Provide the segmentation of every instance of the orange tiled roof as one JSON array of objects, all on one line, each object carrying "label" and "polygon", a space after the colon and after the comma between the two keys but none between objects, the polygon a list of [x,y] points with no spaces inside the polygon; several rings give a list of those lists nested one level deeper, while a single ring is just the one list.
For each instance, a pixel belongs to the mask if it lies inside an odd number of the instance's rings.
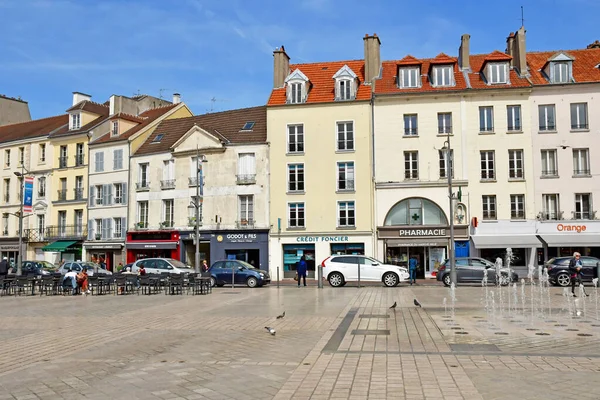
[{"label": "orange tiled roof", "polygon": [[63,115],[55,116],[31,121],[0,126],[0,143],[4,143],[19,140],[43,136],[48,135],[59,128],[68,127],[69,115],[64,113]]},{"label": "orange tiled roof", "polygon": [[490,85],[483,79],[482,72],[485,63],[489,61],[509,61],[512,57],[498,51],[493,52],[489,54],[470,55],[470,63],[471,71],[468,75],[471,88],[476,89],[498,89],[507,88],[530,87],[531,84],[527,78],[521,78],[514,69],[509,69],[509,80],[510,84],[498,84]]},{"label": "orange tiled roof", "polygon": [[144,118],[140,116],[136,116],[131,114],[124,113],[120,112],[122,113],[115,114],[110,117],[110,120],[119,119],[127,120],[128,121],[133,122],[140,123],[144,121]]},{"label": "orange tiled roof", "polygon": [[[335,81],[333,78],[334,74],[346,64],[358,77],[359,84],[356,96],[356,100],[369,100],[371,96],[371,86],[364,85],[364,60],[354,60],[352,61],[341,61],[301,64],[296,64],[290,65],[290,73],[298,69],[307,76],[311,84],[306,102],[307,104],[335,102]],[[282,105],[286,104],[286,87],[273,89],[267,104],[269,106]]]},{"label": "orange tiled roof", "polygon": [[108,114],[109,108],[107,104],[102,104],[94,102],[88,100],[84,100],[66,110],[66,112],[77,110],[81,110],[89,112],[95,114],[99,115],[103,115]]},{"label": "orange tiled roof", "polygon": [[532,81],[534,85],[543,85],[550,84],[542,72],[542,70],[551,57],[562,52],[574,58],[573,65],[573,77],[576,82],[600,82],[600,68],[597,67],[600,65],[600,49],[596,48],[586,49],[562,51],[530,52],[527,53],[527,61]]},{"label": "orange tiled roof", "polygon": [[418,59],[411,55],[408,55],[406,56],[397,62],[397,65],[421,65],[422,63],[422,61]]},{"label": "orange tiled roof", "polygon": [[457,62],[457,58],[454,58],[449,56],[444,53],[440,53],[434,58],[430,60],[430,64],[452,64]]}]

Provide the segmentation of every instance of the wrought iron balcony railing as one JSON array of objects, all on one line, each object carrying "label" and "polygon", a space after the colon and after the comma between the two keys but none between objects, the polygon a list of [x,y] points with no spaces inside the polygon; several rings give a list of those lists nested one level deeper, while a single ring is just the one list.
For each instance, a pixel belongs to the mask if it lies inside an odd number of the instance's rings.
[{"label": "wrought iron balcony railing", "polygon": [[238,221],[236,221],[236,225],[238,229],[250,229],[254,228],[254,220],[252,219],[242,219]]},{"label": "wrought iron balcony railing", "polygon": [[61,190],[57,190],[58,195],[57,200],[58,201],[66,201],[67,199],[67,190],[65,189],[59,189]]},{"label": "wrought iron balcony railing", "polygon": [[69,159],[65,156],[61,156],[63,157],[59,157],[59,168],[67,168],[67,159]]},{"label": "wrought iron balcony railing", "polygon": [[87,225],[62,225],[58,226],[48,226],[42,229],[24,229],[24,239],[30,242],[45,242],[62,239],[84,240],[86,235],[87,229]]},{"label": "wrought iron balcony railing", "polygon": [[74,156],[75,158],[75,166],[83,166],[84,164],[85,159],[85,155],[83,154],[79,154]]},{"label": "wrought iron balcony railing", "polygon": [[84,198],[84,189],[82,188],[75,188],[74,191],[74,200],[83,200]]}]

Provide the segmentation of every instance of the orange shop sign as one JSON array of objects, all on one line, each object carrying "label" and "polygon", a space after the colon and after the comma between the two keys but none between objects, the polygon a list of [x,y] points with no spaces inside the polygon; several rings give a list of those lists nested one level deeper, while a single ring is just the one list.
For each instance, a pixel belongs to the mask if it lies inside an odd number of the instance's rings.
[{"label": "orange shop sign", "polygon": [[585,232],[587,228],[586,225],[575,225],[558,223],[556,227],[557,231],[562,232],[576,232],[578,233]]}]

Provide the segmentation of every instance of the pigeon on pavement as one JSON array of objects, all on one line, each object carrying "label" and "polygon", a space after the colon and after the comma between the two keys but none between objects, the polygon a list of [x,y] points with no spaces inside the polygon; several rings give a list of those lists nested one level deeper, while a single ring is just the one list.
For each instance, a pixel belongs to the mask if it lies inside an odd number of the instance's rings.
[{"label": "pigeon on pavement", "polygon": [[277,316],[276,319],[283,319],[285,316],[285,310],[282,314]]},{"label": "pigeon on pavement", "polygon": [[270,327],[265,327],[265,328],[270,334],[274,336],[276,333],[275,329]]},{"label": "pigeon on pavement", "polygon": [[397,305],[397,304],[396,300],[393,305],[388,308],[392,309],[395,309]]},{"label": "pigeon on pavement", "polygon": [[414,305],[419,307],[423,307],[422,306],[418,300],[416,299],[414,299]]}]

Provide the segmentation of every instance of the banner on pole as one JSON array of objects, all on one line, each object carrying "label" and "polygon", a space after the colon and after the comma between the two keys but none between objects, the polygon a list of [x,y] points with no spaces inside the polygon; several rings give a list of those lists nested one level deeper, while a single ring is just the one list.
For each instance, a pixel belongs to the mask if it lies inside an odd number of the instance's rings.
[{"label": "banner on pole", "polygon": [[32,212],[33,185],[34,179],[33,177],[25,177],[24,182],[23,207],[23,211],[26,212]]}]

